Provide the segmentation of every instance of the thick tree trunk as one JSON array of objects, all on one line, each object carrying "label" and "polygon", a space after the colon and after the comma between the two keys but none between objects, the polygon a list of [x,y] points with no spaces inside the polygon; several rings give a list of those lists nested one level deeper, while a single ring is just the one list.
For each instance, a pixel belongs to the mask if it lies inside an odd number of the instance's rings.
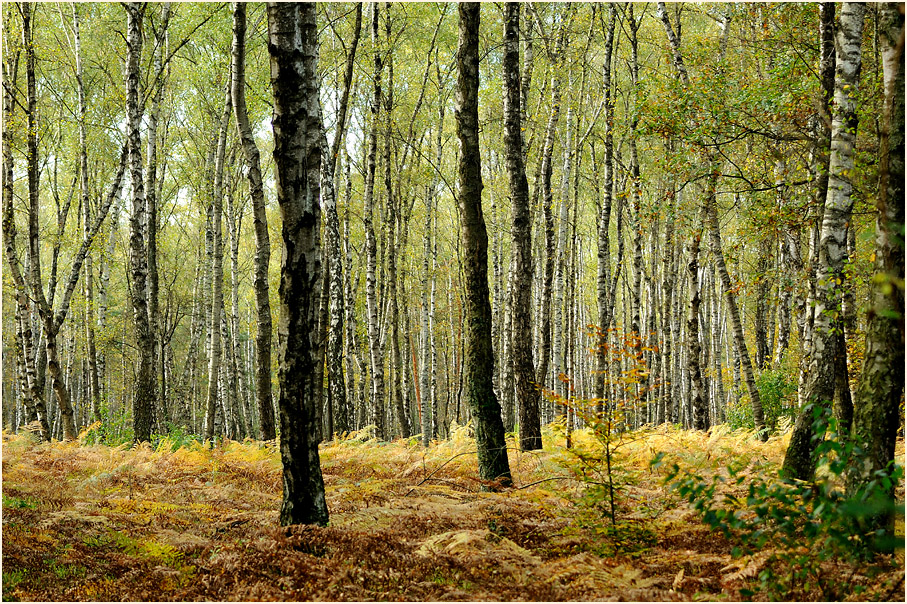
[{"label": "thick tree trunk", "polygon": [[281,209],[284,250],[282,256],[280,291],[278,402],[280,417],[280,446],[283,465],[283,501],[280,514],[280,524],[327,524],[328,513],[318,451],[317,386],[314,382],[315,368],[318,362],[317,317],[321,272],[319,185],[321,156],[319,106],[317,19],[315,4],[269,3],[267,7],[274,109],[273,121],[278,201]]},{"label": "thick tree trunk", "polygon": [[464,274],[464,288],[466,328],[465,364],[467,399],[474,419],[479,465],[479,475],[485,489],[495,488],[492,482],[510,485],[511,479],[500,407],[493,390],[494,361],[491,338],[491,316],[487,272],[487,234],[482,213],[482,182],[480,158],[478,108],[479,68],[479,3],[458,4],[459,18],[457,104],[456,129],[460,144],[458,167],[459,188],[458,199],[462,235],[466,258]]},{"label": "thick tree trunk", "polygon": [[272,322],[269,298],[268,271],[270,248],[267,218],[260,165],[260,155],[250,126],[245,99],[245,52],[246,4],[238,1],[234,6],[232,65],[232,96],[234,113],[248,171],[249,189],[252,202],[255,249],[253,276],[257,316],[255,386],[259,419],[259,437],[263,440],[273,440],[276,435],[271,390],[271,348]]},{"label": "thick tree trunk", "polygon": [[506,163],[510,185],[512,214],[511,239],[512,269],[511,282],[511,339],[521,450],[541,450],[542,444],[539,415],[540,393],[535,384],[536,378],[533,360],[531,329],[531,284],[533,272],[532,242],[532,225],[529,203],[529,189],[524,166],[522,126],[520,106],[519,35],[520,4],[511,2],[506,5],[503,66]]},{"label": "thick tree trunk", "polygon": [[840,321],[832,318],[840,312],[841,302],[839,284],[843,283],[847,228],[853,207],[851,175],[854,168],[854,152],[857,124],[856,101],[861,63],[861,46],[865,5],[858,3],[844,3],[836,37],[836,46],[840,53],[837,60],[835,82],[835,101],[836,109],[832,126],[832,141],[828,188],[822,224],[817,272],[815,324],[810,353],[809,373],[804,398],[807,403],[797,419],[781,472],[790,477],[808,480],[813,477],[815,468],[814,452],[817,444],[813,424],[813,410],[817,407],[826,406],[833,400],[835,388],[836,356],[835,332],[840,329]]},{"label": "thick tree trunk", "polygon": [[136,442],[150,441],[156,392],[153,362],[153,334],[149,319],[147,283],[148,272],[145,239],[145,217],[146,209],[140,131],[142,117],[140,81],[141,75],[142,30],[145,7],[135,3],[128,3],[126,7],[127,15],[127,70],[126,74],[129,158],[132,195],[132,210],[130,218],[130,266],[132,278],[132,301],[136,343],[139,359],[133,403],[134,438]]},{"label": "thick tree trunk", "polygon": [[[884,77],[885,104],[881,145],[880,187],[876,205],[879,212],[876,225],[875,274],[871,287],[871,307],[868,314],[864,363],[855,401],[854,441],[867,453],[851,477],[850,492],[877,479],[879,471],[891,475],[899,421],[899,406],[904,390],[904,291],[898,284],[904,281],[904,248],[901,230],[904,224],[904,88],[904,22],[903,5],[887,3],[879,7],[879,39]],[[893,532],[894,511],[894,480],[885,491],[891,507],[872,519],[873,528],[885,528]]]}]

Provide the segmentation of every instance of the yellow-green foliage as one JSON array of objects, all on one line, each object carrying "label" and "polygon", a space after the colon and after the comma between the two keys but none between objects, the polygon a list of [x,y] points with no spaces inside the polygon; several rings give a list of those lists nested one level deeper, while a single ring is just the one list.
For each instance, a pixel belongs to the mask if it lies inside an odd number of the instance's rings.
[{"label": "yellow-green foliage", "polygon": [[506,444],[516,488],[497,493],[480,493],[472,427],[452,425],[450,438],[423,449],[416,438],[380,443],[370,427],[321,445],[320,453],[331,520],[330,528],[276,529],[282,493],[280,452],[276,442],[227,442],[179,446],[165,440],[155,448],[35,442],[31,436],[3,434],[3,542],[4,598],[42,600],[270,600],[602,599],[664,600],[701,593],[738,599],[738,589],[753,580],[734,565],[728,546],[697,522],[689,508],[661,485],[668,463],[653,469],[649,462],[658,454],[700,473],[717,472],[729,464],[748,464],[750,472],[768,473],[779,464],[788,438],[782,435],[761,444],[751,433],[718,427],[708,433],[688,432],[665,426],[614,436],[611,445],[623,480],[619,494],[622,523],[613,528],[588,502],[591,486],[576,473],[578,458],[600,459],[602,443],[587,429],[572,432],[573,451],[566,451],[563,430],[556,426],[544,428],[542,451],[521,452],[510,434]]}]

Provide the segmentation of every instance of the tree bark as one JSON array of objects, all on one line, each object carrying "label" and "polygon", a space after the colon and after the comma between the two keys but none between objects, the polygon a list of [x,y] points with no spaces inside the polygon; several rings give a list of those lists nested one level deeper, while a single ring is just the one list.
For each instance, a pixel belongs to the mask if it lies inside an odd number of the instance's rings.
[{"label": "tree bark", "polygon": [[281,210],[283,244],[280,290],[278,401],[280,417],[280,446],[283,465],[283,501],[280,513],[280,524],[327,524],[328,514],[318,450],[317,386],[314,382],[315,368],[318,362],[317,317],[321,272],[319,184],[321,156],[319,111],[318,54],[316,7],[311,3],[267,3],[274,111],[273,121],[278,202]]},{"label": "tree bark", "polygon": [[820,73],[821,92],[820,113],[816,128],[818,140],[811,150],[811,169],[813,196],[810,210],[808,251],[801,334],[798,388],[798,407],[803,408],[807,403],[805,398],[809,373],[809,360],[815,326],[816,272],[818,263],[819,233],[824,215],[824,206],[827,195],[831,137],[831,101],[834,96],[836,55],[834,35],[835,4],[831,2],[819,3]]},{"label": "tree bark", "polygon": [[245,98],[245,54],[246,6],[245,2],[235,2],[234,9],[232,63],[232,96],[234,113],[248,171],[249,189],[252,202],[255,251],[253,266],[253,288],[255,293],[257,330],[256,341],[255,387],[259,421],[259,437],[263,440],[273,440],[276,435],[271,389],[271,350],[272,322],[269,298],[268,271],[270,252],[268,225],[260,164],[260,155],[249,122]]},{"label": "tree bark", "polygon": [[832,125],[832,137],[828,187],[821,232],[816,280],[815,326],[811,345],[809,371],[804,398],[807,404],[798,416],[782,468],[783,475],[804,480],[812,479],[815,469],[814,453],[817,444],[814,428],[813,409],[828,405],[834,398],[836,367],[836,331],[841,328],[840,320],[833,317],[840,314],[841,298],[840,287],[843,282],[847,229],[853,206],[851,175],[854,168],[854,152],[857,124],[856,102],[861,64],[861,46],[865,6],[860,3],[844,3],[836,36],[836,47],[839,51],[835,77],[835,113]]},{"label": "tree bark", "polygon": [[18,72],[19,48],[16,52],[3,63],[3,79],[4,125],[2,133],[3,176],[3,220],[2,224],[6,256],[16,292],[16,302],[17,340],[21,349],[21,360],[23,367],[24,386],[22,391],[23,401],[27,411],[27,421],[37,420],[39,436],[47,442],[51,438],[43,392],[38,385],[35,365],[34,340],[30,317],[31,311],[27,285],[17,252],[15,242],[17,234],[13,207],[14,185],[14,161],[12,153],[12,139],[13,135],[12,120],[13,112],[16,105],[16,83]]},{"label": "tree bark", "polygon": [[460,145],[458,164],[459,191],[458,198],[462,237],[465,250],[464,290],[466,327],[465,364],[467,399],[474,418],[480,477],[484,482],[483,489],[495,489],[493,482],[509,486],[511,479],[500,407],[493,389],[494,362],[491,338],[491,312],[487,277],[488,263],[487,251],[488,241],[482,210],[482,182],[480,158],[478,110],[479,66],[479,39],[480,5],[476,3],[458,4],[459,17],[457,102],[456,129]]},{"label": "tree bark", "polygon": [[613,195],[613,133],[614,109],[611,91],[612,57],[616,11],[613,5],[609,5],[603,52],[602,77],[602,93],[604,97],[605,122],[604,127],[604,156],[601,168],[602,200],[597,227],[597,278],[598,332],[594,347],[597,360],[597,370],[594,385],[594,395],[597,413],[603,413],[606,394],[606,375],[608,366],[607,349],[607,334],[611,323],[613,310],[613,301],[610,294],[611,288],[610,226]]},{"label": "tree bark", "polygon": [[134,438],[136,442],[150,441],[156,392],[153,362],[153,335],[149,317],[147,283],[148,278],[147,253],[145,242],[145,224],[146,203],[143,173],[140,128],[142,118],[140,90],[143,18],[146,6],[128,2],[126,6],[127,16],[127,70],[126,74],[129,158],[132,195],[132,210],[130,218],[130,267],[132,279],[132,301],[136,343],[139,359],[133,402]]},{"label": "tree bark", "polygon": [[[223,303],[223,243],[222,228],[224,167],[227,135],[232,101],[231,91],[228,86],[225,96],[224,108],[221,115],[215,161],[212,200],[212,219],[213,253],[211,269],[211,319],[209,325],[210,350],[205,420],[204,424],[205,440],[212,440],[215,436],[215,422],[217,413],[218,393],[218,381],[220,376],[222,351],[221,322]],[[225,425],[229,418],[224,417]]]},{"label": "tree bark", "polygon": [[[885,97],[881,145],[880,188],[876,203],[878,213],[876,225],[875,273],[870,292],[871,306],[867,316],[866,351],[855,402],[854,441],[867,453],[859,462],[848,486],[851,493],[877,479],[879,471],[891,476],[899,421],[899,404],[904,391],[904,293],[901,285],[904,279],[904,248],[902,236],[904,221],[904,88],[904,23],[903,4],[887,3],[879,6],[879,41],[882,59]],[[884,528],[893,533],[895,514],[889,509],[873,518],[871,528]],[[894,504],[894,481],[884,492],[890,504]]]},{"label": "tree bark", "polygon": [[539,413],[540,394],[536,384],[532,348],[531,325],[531,284],[533,272],[532,242],[532,225],[529,203],[529,191],[524,162],[520,95],[519,34],[520,3],[510,2],[505,9],[503,73],[506,162],[510,187],[512,214],[511,237],[512,270],[511,281],[511,342],[517,403],[520,445],[523,451],[542,449]]},{"label": "tree bark", "polygon": [[[87,241],[91,220],[89,184],[88,179],[88,165],[85,94],[83,73],[79,16],[75,2],[72,7],[73,15],[73,28],[74,50],[76,65],[76,77],[79,109],[80,187],[84,226],[83,241]],[[85,328],[87,355],[89,395],[91,403],[91,415],[94,421],[101,421],[100,406],[101,402],[95,336],[95,321],[92,254],[89,252],[85,260],[84,290],[86,307],[85,314]]]},{"label": "tree bark", "polygon": [[370,419],[376,428],[376,436],[380,439],[385,439],[384,367],[383,350],[379,337],[379,303],[376,289],[377,247],[373,222],[374,190],[377,148],[378,122],[381,105],[381,75],[383,63],[379,46],[379,11],[377,3],[372,3],[372,37],[374,48],[373,100],[371,106],[371,124],[368,141],[367,162],[364,201],[364,216],[366,263],[366,316],[372,390],[372,398],[370,406]]},{"label": "tree bark", "polygon": [[[153,53],[153,93],[151,107],[148,113],[148,125],[146,131],[146,150],[147,168],[145,173],[146,245],[148,278],[147,283],[148,315],[153,343],[154,366],[160,369],[160,388],[156,390],[160,397],[158,411],[161,415],[167,416],[168,410],[163,369],[162,325],[159,310],[159,275],[157,257],[158,203],[158,128],[164,85],[164,67],[162,55],[165,51],[164,45],[171,12],[171,3],[167,2],[162,5]],[[170,419],[158,417],[158,423],[162,429],[162,419]]]}]

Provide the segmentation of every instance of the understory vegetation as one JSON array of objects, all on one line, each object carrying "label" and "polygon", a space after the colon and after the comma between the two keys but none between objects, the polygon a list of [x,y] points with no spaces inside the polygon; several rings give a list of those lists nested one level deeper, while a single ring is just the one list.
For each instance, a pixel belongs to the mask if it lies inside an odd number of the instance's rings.
[{"label": "understory vegetation", "polygon": [[[759,442],[751,431],[715,426],[710,432],[686,431],[670,425],[617,434],[608,440],[588,428],[572,432],[568,451],[562,423],[545,428],[542,451],[520,452],[511,433],[506,442],[515,488],[481,493],[471,426],[451,426],[451,437],[423,448],[418,437],[387,442],[376,439],[368,428],[323,444],[320,451],[331,525],[276,527],[281,497],[281,462],[275,441],[201,443],[180,433],[157,439],[155,446],[90,444],[97,432],[84,430],[78,443],[40,443],[30,434],[3,434],[3,600],[594,600],[900,600],[904,589],[903,515],[898,516],[896,534],[900,542],[890,552],[854,555],[825,541],[839,518],[814,497],[801,521],[770,514],[799,506],[794,489],[775,480],[790,434]],[[840,490],[842,474],[831,465],[820,466],[818,486],[826,496]],[[744,510],[770,510],[757,524]],[[898,440],[896,462],[903,469],[904,441]],[[613,522],[607,485],[615,486]],[[894,491],[903,507],[903,478]],[[610,474],[604,451],[610,451]]]}]

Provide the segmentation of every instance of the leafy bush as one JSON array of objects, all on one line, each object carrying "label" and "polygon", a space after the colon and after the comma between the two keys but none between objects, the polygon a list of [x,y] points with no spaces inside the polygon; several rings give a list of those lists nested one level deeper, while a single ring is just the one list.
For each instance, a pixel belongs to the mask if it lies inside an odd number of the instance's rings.
[{"label": "leafy bush", "polygon": [[[762,405],[766,425],[770,432],[774,432],[782,418],[794,419],[798,411],[796,397],[797,385],[790,377],[789,373],[782,369],[770,369],[762,372],[756,379],[756,383]],[[733,430],[742,428],[751,430],[755,428],[750,401],[746,397],[742,397],[737,403],[729,405],[727,411],[727,421]]]},{"label": "leafy bush", "polygon": [[[825,409],[817,409],[815,431],[822,435],[830,426],[831,438],[822,442],[817,449],[818,463],[817,479],[811,483],[793,480],[747,475],[742,466],[727,466],[727,477],[719,473],[709,478],[681,469],[675,462],[666,482],[690,503],[712,529],[720,531],[735,543],[734,556],[765,554],[758,577],[760,590],[771,598],[784,600],[801,599],[817,589],[826,600],[838,600],[860,590],[851,588],[851,578],[840,576],[831,580],[822,571],[822,564],[835,561],[857,564],[879,553],[890,553],[904,547],[903,537],[897,537],[887,528],[876,528],[879,519],[903,512],[891,496],[893,485],[903,478],[904,468],[896,465],[888,470],[877,472],[875,479],[847,493],[844,488],[850,471],[859,465],[865,452],[851,441],[836,435],[836,422]],[[752,597],[753,591],[742,589],[741,594]]]},{"label": "leafy bush", "polygon": [[82,429],[79,438],[80,443],[84,445],[94,445],[101,444],[114,447],[119,445],[132,443],[134,434],[131,420],[124,415],[117,413],[112,413],[107,405],[102,405],[100,411],[101,420],[97,421]]}]

